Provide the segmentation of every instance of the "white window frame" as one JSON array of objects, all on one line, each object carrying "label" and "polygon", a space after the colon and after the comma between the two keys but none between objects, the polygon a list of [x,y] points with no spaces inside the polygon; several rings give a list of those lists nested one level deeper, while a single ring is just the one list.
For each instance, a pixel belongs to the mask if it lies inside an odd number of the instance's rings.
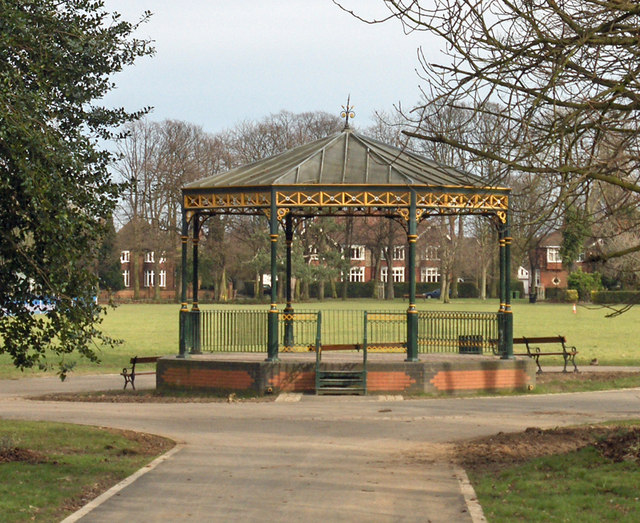
[{"label": "white window frame", "polygon": [[155,256],[154,251],[148,251],[145,253],[144,262],[147,263],[154,263],[155,261]]},{"label": "white window frame", "polygon": [[431,245],[425,247],[425,249],[423,255],[423,259],[426,260],[439,260],[439,247]]},{"label": "white window frame", "polygon": [[421,282],[430,283],[436,283],[440,282],[440,275],[439,268],[435,267],[421,267]]},{"label": "white window frame", "polygon": [[165,264],[166,262],[166,253],[164,252],[162,252],[159,261],[160,264]]},{"label": "white window frame", "polygon": [[130,251],[128,250],[123,250],[122,252],[121,250],[120,262],[123,263],[129,263],[130,261]]},{"label": "white window frame", "polygon": [[405,260],[405,248],[402,244],[401,246],[394,246],[392,259],[395,261],[400,261]]},{"label": "white window frame", "polygon": [[388,270],[386,266],[385,267],[381,267],[380,272],[380,281],[386,283],[387,281],[388,274]]},{"label": "white window frame", "polygon": [[547,262],[550,263],[562,263],[562,260],[560,254],[560,247],[547,247]]},{"label": "white window frame", "polygon": [[351,245],[350,250],[350,259],[352,260],[356,260],[360,261],[365,260],[365,247],[362,245]]},{"label": "white window frame", "polygon": [[364,282],[365,280],[365,267],[351,267],[349,273],[349,282]]},{"label": "white window frame", "polygon": [[166,270],[160,270],[159,273],[159,287],[164,288],[166,288],[166,279],[167,275]]},{"label": "white window frame", "polygon": [[145,270],[144,273],[144,287],[154,287],[155,283],[155,274],[154,270]]},{"label": "white window frame", "polygon": [[125,288],[129,288],[130,286],[130,271],[128,270],[123,270],[122,274],[123,278],[123,283]]},{"label": "white window frame", "polygon": [[405,267],[403,266],[401,267],[393,267],[392,270],[392,275],[394,283],[403,283],[405,280]]}]

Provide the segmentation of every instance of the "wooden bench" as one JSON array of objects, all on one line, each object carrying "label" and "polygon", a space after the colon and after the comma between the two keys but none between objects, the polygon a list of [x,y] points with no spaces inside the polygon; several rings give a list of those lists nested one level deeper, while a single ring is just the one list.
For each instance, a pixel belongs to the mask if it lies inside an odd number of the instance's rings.
[{"label": "wooden bench", "polygon": [[146,375],[155,374],[156,370],[152,371],[136,372],[136,364],[143,364],[156,363],[160,356],[144,357],[139,357],[137,356],[130,359],[130,363],[132,366],[130,371],[126,368],[124,368],[121,374],[125,381],[124,386],[124,390],[130,382],[134,391],[135,389],[135,377],[138,375]]},{"label": "wooden bench", "polygon": [[[528,352],[518,354],[514,353],[514,355],[521,356],[527,356],[534,359],[538,368],[538,375],[543,372],[539,362],[540,356],[563,356],[564,360],[564,367],[563,372],[567,373],[567,363],[570,362],[574,365],[574,372],[579,372],[575,362],[575,357],[578,352],[575,346],[567,347],[565,336],[553,336],[551,337],[522,337],[513,339],[513,344],[525,345]],[[542,344],[554,344],[561,344],[562,351],[547,351],[543,352],[539,347],[533,345]]]}]

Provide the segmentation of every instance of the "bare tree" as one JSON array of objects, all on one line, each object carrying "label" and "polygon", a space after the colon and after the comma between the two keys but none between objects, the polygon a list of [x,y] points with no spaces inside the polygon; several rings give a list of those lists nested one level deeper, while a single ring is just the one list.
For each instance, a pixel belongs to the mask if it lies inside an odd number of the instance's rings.
[{"label": "bare tree", "polygon": [[[439,0],[435,2],[415,0],[384,0],[391,18],[400,19],[406,31],[424,31],[438,36],[446,45],[445,59],[440,63],[429,63],[423,51],[419,51],[423,77],[428,82],[430,105],[435,108],[473,106],[476,112],[500,120],[506,130],[506,146],[497,150],[485,150],[467,136],[457,137],[421,126],[408,134],[431,142],[447,144],[480,157],[489,158],[515,171],[550,178],[556,186],[566,189],[556,196],[569,198],[587,193],[593,183],[599,183],[618,187],[627,193],[640,194],[640,63],[638,59],[638,36],[640,32],[640,4],[627,0],[567,0],[560,2],[548,0]],[[630,251],[603,252],[604,260]],[[632,248],[640,251],[640,243]]]}]

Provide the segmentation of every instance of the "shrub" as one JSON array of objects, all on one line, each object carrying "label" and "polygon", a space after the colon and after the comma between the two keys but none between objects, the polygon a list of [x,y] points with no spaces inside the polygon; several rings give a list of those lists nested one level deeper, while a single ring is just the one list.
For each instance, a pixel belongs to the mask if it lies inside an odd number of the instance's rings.
[{"label": "shrub", "polygon": [[574,303],[578,301],[579,297],[578,291],[575,289],[567,289],[565,295],[565,301]]},{"label": "shrub", "polygon": [[580,301],[590,301],[592,291],[598,291],[602,289],[602,281],[601,276],[598,272],[590,273],[586,273],[579,269],[573,272],[569,275],[568,286],[570,289],[574,289],[578,291]]},{"label": "shrub", "polygon": [[551,287],[545,289],[545,299],[549,301],[565,301],[566,297],[566,293],[567,289],[558,287]]},{"label": "shrub", "polygon": [[474,282],[462,282],[458,284],[458,298],[478,298],[480,294],[479,290]]}]

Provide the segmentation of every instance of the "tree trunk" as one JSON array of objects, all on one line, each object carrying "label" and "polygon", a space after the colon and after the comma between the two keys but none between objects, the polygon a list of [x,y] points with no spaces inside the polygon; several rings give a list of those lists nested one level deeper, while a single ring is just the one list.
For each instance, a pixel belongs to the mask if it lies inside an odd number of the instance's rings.
[{"label": "tree trunk", "polygon": [[218,288],[219,286],[219,301],[223,301],[225,302],[229,299],[226,279],[226,267],[223,266],[221,269],[221,273]]},{"label": "tree trunk", "polygon": [[325,282],[324,280],[320,280],[318,283],[318,294],[317,299],[321,301],[322,300],[324,299],[325,286]]}]

